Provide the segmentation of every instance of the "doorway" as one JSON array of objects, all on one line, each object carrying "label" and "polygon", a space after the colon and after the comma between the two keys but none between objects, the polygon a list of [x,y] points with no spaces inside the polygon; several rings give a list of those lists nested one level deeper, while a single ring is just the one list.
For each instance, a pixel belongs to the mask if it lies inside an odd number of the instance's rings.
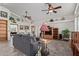
[{"label": "doorway", "polygon": [[7,20],[4,20],[0,19],[0,40],[7,40]]}]

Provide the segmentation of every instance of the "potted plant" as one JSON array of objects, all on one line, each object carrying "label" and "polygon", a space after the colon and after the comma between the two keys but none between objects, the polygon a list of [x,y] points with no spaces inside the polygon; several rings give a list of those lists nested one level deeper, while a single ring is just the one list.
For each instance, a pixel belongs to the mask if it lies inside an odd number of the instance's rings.
[{"label": "potted plant", "polygon": [[63,40],[69,40],[69,37],[70,33],[69,35],[70,31],[67,29],[63,30],[62,31]]}]

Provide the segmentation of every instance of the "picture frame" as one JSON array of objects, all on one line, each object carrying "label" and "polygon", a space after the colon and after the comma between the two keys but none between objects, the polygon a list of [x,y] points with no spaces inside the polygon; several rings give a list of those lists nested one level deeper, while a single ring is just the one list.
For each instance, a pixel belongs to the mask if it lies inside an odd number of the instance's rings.
[{"label": "picture frame", "polygon": [[20,25],[20,30],[23,30],[23,25]]},{"label": "picture frame", "polygon": [[10,24],[10,28],[9,26],[10,30],[10,32],[17,32],[18,26],[17,24]]},{"label": "picture frame", "polygon": [[9,21],[10,19],[11,23],[15,23],[16,25],[16,21],[14,17],[10,16],[9,17]]},{"label": "picture frame", "polygon": [[31,31],[34,32],[35,30],[35,26],[31,26]]},{"label": "picture frame", "polygon": [[29,30],[29,26],[25,26],[25,30]]},{"label": "picture frame", "polygon": [[6,18],[8,17],[8,13],[4,11],[0,11],[0,16]]}]

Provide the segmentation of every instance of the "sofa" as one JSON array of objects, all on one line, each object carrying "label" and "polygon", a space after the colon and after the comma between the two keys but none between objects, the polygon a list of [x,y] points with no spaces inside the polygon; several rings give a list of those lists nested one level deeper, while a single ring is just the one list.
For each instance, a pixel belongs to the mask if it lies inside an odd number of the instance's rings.
[{"label": "sofa", "polygon": [[38,47],[39,45],[35,38],[33,36],[20,34],[16,34],[15,36],[14,34],[13,41],[14,48],[15,48],[19,50],[25,54],[25,55],[30,56],[35,56],[36,55],[38,51]]}]

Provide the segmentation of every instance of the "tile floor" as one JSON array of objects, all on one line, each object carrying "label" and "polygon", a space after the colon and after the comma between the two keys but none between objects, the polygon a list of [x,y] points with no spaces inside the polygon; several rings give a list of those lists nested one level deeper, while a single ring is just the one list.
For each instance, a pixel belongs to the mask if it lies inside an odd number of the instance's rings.
[{"label": "tile floor", "polygon": [[[48,42],[48,47],[50,52],[49,56],[72,56],[72,52],[70,47],[70,43],[67,41],[56,40],[52,40],[49,44]],[[10,47],[10,43],[9,45],[7,41],[0,41],[0,56],[25,56],[25,54],[24,54],[18,50],[12,47]],[[40,55],[39,53],[38,55]]]},{"label": "tile floor", "polygon": [[55,40],[52,40],[48,45],[48,46],[50,53],[49,55],[52,56],[72,56],[72,51],[70,47],[70,42],[68,41]]},{"label": "tile floor", "polygon": [[7,41],[0,41],[0,56],[24,56],[24,54],[18,50],[10,46]]}]

